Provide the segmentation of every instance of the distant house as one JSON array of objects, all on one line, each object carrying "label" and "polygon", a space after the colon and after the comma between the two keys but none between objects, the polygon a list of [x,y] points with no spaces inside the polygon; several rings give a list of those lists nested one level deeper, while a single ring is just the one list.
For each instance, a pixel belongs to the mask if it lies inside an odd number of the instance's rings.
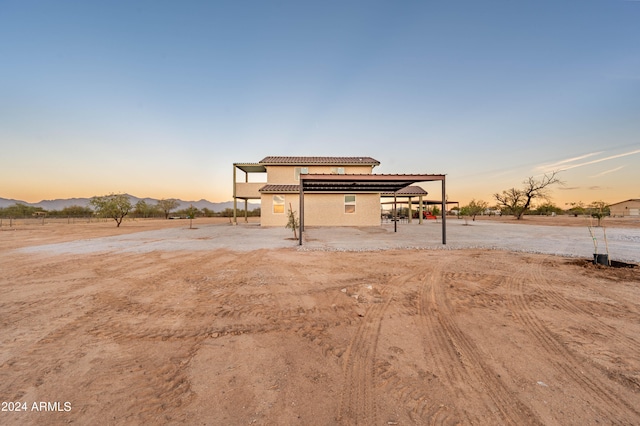
[{"label": "distant house", "polygon": [[[236,221],[237,201],[243,201],[247,205],[248,200],[261,199],[261,226],[285,226],[287,222],[287,212],[291,209],[299,215],[303,226],[379,226],[381,221],[381,195],[397,193],[402,189],[418,182],[441,181],[444,200],[444,175],[386,174],[373,174],[373,169],[381,163],[370,157],[291,157],[269,156],[256,163],[234,163],[233,189],[234,209],[234,222]],[[252,182],[250,175],[256,173],[266,174],[266,182]],[[237,172],[244,172],[244,180],[242,175]]]},{"label": "distant house", "polygon": [[614,217],[621,217],[632,216],[636,217],[640,216],[640,199],[630,199],[625,201],[620,202],[609,205],[610,211],[610,215]]}]

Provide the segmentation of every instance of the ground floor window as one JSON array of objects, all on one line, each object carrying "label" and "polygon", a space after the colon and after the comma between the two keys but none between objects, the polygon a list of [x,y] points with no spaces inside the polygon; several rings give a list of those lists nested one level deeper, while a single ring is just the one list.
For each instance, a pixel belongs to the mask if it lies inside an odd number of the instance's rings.
[{"label": "ground floor window", "polygon": [[355,213],[356,211],[356,196],[354,195],[345,195],[344,197],[345,213],[348,214]]},{"label": "ground floor window", "polygon": [[284,213],[285,199],[286,198],[282,195],[274,195],[273,198],[273,213]]}]

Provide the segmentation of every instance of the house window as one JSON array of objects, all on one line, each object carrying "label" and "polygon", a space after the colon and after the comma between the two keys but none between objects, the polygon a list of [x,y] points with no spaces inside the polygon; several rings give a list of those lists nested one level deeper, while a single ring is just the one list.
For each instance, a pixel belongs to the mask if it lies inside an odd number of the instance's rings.
[{"label": "house window", "polygon": [[355,213],[356,211],[356,196],[354,195],[345,195],[344,197],[345,213],[348,214]]},{"label": "house window", "polygon": [[336,174],[341,175],[345,174],[345,170],[344,167],[332,167],[331,170],[331,174]]},{"label": "house window", "polygon": [[276,214],[284,213],[285,209],[284,210],[285,204],[285,197],[282,195],[274,195],[273,198],[273,213]]},{"label": "house window", "polygon": [[300,174],[308,174],[308,167],[295,167],[294,172],[295,181],[299,181],[299,178]]}]

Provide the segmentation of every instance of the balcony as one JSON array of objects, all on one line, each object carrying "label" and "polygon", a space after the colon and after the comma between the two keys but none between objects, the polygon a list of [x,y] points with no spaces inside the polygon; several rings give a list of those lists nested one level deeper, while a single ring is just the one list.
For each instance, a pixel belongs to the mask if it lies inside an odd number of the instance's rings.
[{"label": "balcony", "polygon": [[265,182],[251,182],[247,183],[243,182],[235,182],[235,194],[236,198],[257,199],[261,197],[259,190],[262,187],[267,183]]}]

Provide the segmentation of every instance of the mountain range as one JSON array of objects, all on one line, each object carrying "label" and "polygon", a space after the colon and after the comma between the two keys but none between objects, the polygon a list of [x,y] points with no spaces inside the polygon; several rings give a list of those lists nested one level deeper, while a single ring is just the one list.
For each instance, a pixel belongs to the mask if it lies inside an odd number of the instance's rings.
[{"label": "mountain range", "polygon": [[[39,207],[48,211],[57,210],[61,210],[66,207],[77,206],[87,207],[91,198],[77,198],[61,199],[45,200],[35,203],[30,203],[20,200],[0,198],[0,208],[8,207],[17,203],[35,207]],[[221,202],[216,203],[202,199],[198,201],[187,201],[176,199],[180,204],[176,210],[186,209],[192,205],[199,209],[206,208],[215,212],[220,212],[228,208],[233,208],[233,201]],[[149,198],[140,198],[127,194],[129,197],[133,206],[139,201],[142,200],[151,205],[156,204],[159,199]],[[261,204],[249,203],[248,207],[249,211],[260,207]],[[238,202],[238,209],[244,208],[244,202]]]}]

